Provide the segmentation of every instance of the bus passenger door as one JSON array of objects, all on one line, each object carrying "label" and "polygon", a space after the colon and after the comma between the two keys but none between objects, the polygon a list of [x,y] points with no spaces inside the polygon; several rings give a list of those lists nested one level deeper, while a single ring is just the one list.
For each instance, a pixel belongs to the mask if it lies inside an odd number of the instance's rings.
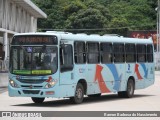
[{"label": "bus passenger door", "polygon": [[73,83],[74,76],[72,75],[74,75],[73,72],[73,49],[71,44],[62,44],[60,50],[60,85],[68,85]]}]

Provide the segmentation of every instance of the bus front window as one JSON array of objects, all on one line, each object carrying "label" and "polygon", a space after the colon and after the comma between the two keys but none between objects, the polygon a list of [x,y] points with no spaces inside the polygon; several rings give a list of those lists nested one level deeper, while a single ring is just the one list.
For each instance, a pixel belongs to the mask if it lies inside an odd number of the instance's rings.
[{"label": "bus front window", "polygon": [[50,74],[55,73],[57,70],[58,63],[57,62],[58,57],[57,56],[57,47],[55,46],[50,47],[48,46],[35,46],[37,47],[29,46],[12,46],[11,49],[11,56],[12,58],[10,62],[10,69],[12,73],[17,74],[26,74],[30,75],[31,74],[35,75],[35,74],[39,75]]}]

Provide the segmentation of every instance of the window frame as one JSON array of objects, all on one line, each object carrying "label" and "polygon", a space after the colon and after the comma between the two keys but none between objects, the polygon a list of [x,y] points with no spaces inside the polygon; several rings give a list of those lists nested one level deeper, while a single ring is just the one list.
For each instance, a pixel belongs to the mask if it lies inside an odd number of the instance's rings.
[{"label": "window frame", "polygon": [[[60,57],[59,55],[60,59],[60,68],[61,72],[72,71],[74,67],[73,53],[73,45],[71,44],[61,44],[60,47]],[[71,55],[71,61],[72,59],[71,64],[65,65],[67,64],[62,63],[64,62],[64,56],[62,55],[66,54],[64,52],[66,51],[61,51],[65,49],[65,45],[71,46],[71,52],[72,50]]]},{"label": "window frame", "polygon": [[[137,56],[137,61],[138,63],[144,63],[147,62],[147,45],[146,44],[136,44],[136,56]],[[140,59],[140,57],[144,57],[144,61],[140,61],[139,59]],[[145,46],[145,54],[144,52],[142,46]],[[139,50],[142,50],[140,53]],[[139,47],[140,46],[140,47]],[[140,49],[139,48],[140,48]],[[143,54],[144,54],[144,55]],[[141,55],[141,56],[140,55]],[[143,55],[143,56],[142,56]]]},{"label": "window frame", "polygon": [[[154,54],[154,51],[153,51],[153,45],[152,44],[149,44],[147,45],[147,61],[148,63],[153,63],[154,62],[154,56],[153,55]],[[150,50],[152,50],[151,53],[148,51],[148,47],[151,46]],[[152,56],[152,58],[151,61],[149,61],[151,56]],[[148,57],[148,55],[150,55],[150,57]],[[149,58],[149,59],[148,58]]]},{"label": "window frame", "polygon": [[[113,63],[113,43],[111,42],[101,42],[100,45],[100,53],[101,63],[104,64],[108,64]],[[110,58],[110,62],[105,62],[107,61],[104,62],[102,57],[104,57],[104,54],[108,54],[109,55],[110,54],[111,55]],[[102,46],[103,44],[106,45],[104,44],[111,45],[111,50],[107,51],[109,50],[102,50],[103,47]],[[109,56],[107,59],[109,60]]]},{"label": "window frame", "polygon": [[[75,41],[74,44],[74,63],[77,64],[86,64],[87,61],[86,56],[86,45],[85,41]],[[76,46],[77,47],[75,44],[77,43],[83,43],[84,44],[83,49],[83,51],[77,52]],[[79,54],[83,54],[83,62],[77,62],[79,61],[75,59],[78,59],[78,57]],[[76,56],[77,58],[75,58]]]},{"label": "window frame", "polygon": [[[86,42],[87,54],[87,63],[90,64],[99,64],[100,62],[100,47],[99,42],[95,42],[97,41],[93,42]],[[97,54],[98,56],[98,62],[89,62],[89,53],[92,54]],[[98,51],[95,51],[89,52],[89,44],[90,44],[93,43],[98,44]]]},{"label": "window frame", "polygon": [[[137,62],[136,51],[136,45],[133,43],[126,43],[125,46],[125,59],[126,63],[136,63]],[[129,55],[133,55],[131,56],[135,59],[132,61],[128,61],[127,57]],[[128,46],[130,49],[131,45],[135,46],[134,47],[134,51],[130,51],[128,52],[129,49],[126,49]]]},{"label": "window frame", "polygon": [[[125,63],[126,59],[125,58],[125,43],[113,43],[113,54],[114,60],[113,58],[114,63]],[[115,52],[115,45],[119,45],[117,46],[122,45],[123,45],[123,51],[116,50]],[[116,60],[116,56],[115,55],[121,56],[121,53],[123,56],[122,57],[123,61],[114,61]],[[123,52],[124,53],[122,53],[122,52]]]}]

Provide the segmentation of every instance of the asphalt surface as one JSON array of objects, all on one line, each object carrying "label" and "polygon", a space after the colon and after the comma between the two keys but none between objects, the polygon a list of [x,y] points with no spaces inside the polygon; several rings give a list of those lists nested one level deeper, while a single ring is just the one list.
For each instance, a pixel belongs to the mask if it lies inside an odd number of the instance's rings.
[{"label": "asphalt surface", "polygon": [[8,73],[1,73],[0,71],[0,88],[3,88],[7,86],[8,84]]},{"label": "asphalt surface", "polygon": [[4,87],[0,87],[0,94],[2,94],[2,93],[7,91],[7,87],[5,85]]}]

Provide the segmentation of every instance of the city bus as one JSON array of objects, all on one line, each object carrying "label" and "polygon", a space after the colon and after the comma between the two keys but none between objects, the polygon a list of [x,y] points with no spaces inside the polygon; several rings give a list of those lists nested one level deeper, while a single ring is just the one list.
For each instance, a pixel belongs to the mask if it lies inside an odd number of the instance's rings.
[{"label": "city bus", "polygon": [[154,84],[154,73],[155,68],[154,64],[153,43],[151,39],[128,38],[120,36],[103,35],[103,36],[94,34],[89,35],[85,34],[75,34],[64,32],[59,32],[51,31],[49,32],[25,33],[15,34],[12,40],[10,47],[9,78],[9,84],[8,86],[9,96],[14,97],[30,97],[34,103],[42,103],[45,99],[50,97],[55,98],[69,98],[73,103],[78,104],[82,103],[85,97],[99,97],[102,95],[109,93],[117,93],[118,97],[130,98],[134,96],[134,91],[139,89],[143,89]]}]

